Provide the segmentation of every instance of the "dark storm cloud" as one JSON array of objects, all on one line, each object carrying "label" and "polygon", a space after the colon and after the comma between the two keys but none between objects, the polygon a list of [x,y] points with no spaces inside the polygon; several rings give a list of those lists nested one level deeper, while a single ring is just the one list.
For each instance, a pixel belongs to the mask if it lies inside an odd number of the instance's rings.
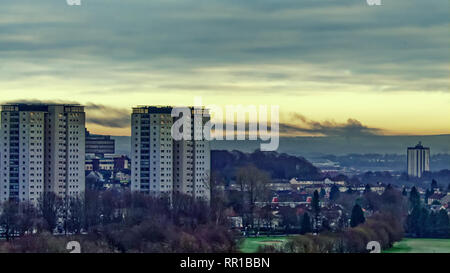
[{"label": "dark storm cloud", "polygon": [[79,103],[75,101],[65,100],[47,100],[29,99],[20,99],[16,100],[13,100],[2,102],[2,104],[79,104]]},{"label": "dark storm cloud", "polygon": [[[122,108],[114,107],[100,104],[90,103],[85,104],[86,120],[86,124],[93,124],[111,128],[128,128],[130,125],[130,116],[131,114],[129,110]],[[7,101],[1,103],[3,104],[10,104],[12,103],[17,104],[21,103],[26,104],[81,104],[75,101],[61,100],[52,100],[23,99],[19,100]]]},{"label": "dark storm cloud", "polygon": [[294,112],[291,116],[291,122],[287,123],[280,123],[280,132],[288,135],[305,134],[318,134],[326,136],[344,136],[348,137],[355,136],[381,135],[383,134],[383,130],[379,128],[374,128],[364,125],[359,121],[355,119],[349,118],[346,123],[339,123],[332,121],[324,121],[322,122],[311,120],[302,115]]},{"label": "dark storm cloud", "polygon": [[[379,136],[383,135],[384,131],[383,129],[379,128],[370,127],[353,118],[349,118],[345,123],[340,123],[333,121],[318,121],[312,120],[298,113],[291,113],[289,119],[279,123],[279,131],[282,136],[287,136],[314,135],[340,137],[350,137],[373,136]],[[234,122],[225,122],[222,126],[224,135],[228,128],[234,129],[235,135],[240,134],[248,135],[252,129],[258,130],[259,126],[259,122],[248,122],[250,121],[240,122],[235,120]],[[266,128],[270,131],[273,129],[272,125],[269,121]]]},{"label": "dark storm cloud", "polygon": [[[64,0],[19,1],[3,0],[0,12],[0,75],[0,79],[41,75],[51,75],[58,78],[71,77],[93,78],[100,77],[113,81],[122,64],[128,64],[127,73],[142,72],[150,68],[155,70],[186,73],[197,67],[231,65],[249,65],[257,68],[259,64],[287,64],[295,67],[295,62],[310,63],[331,70],[347,70],[352,73],[347,77],[311,76],[310,81],[327,81],[388,86],[383,91],[401,90],[449,91],[449,25],[450,3],[445,0],[383,0],[382,7],[369,7],[364,0],[262,0],[252,1],[230,0],[128,0],[84,0],[81,7],[68,7]],[[258,74],[256,78],[265,77],[269,80],[278,77],[275,73]],[[46,67],[36,70],[25,66],[39,64]],[[18,61],[26,63],[18,66]]]},{"label": "dark storm cloud", "polygon": [[126,109],[97,104],[92,103],[88,103],[86,106],[87,118],[86,122],[92,124],[101,125],[99,126],[114,128],[126,128],[130,126],[130,119],[131,115],[130,111]]}]

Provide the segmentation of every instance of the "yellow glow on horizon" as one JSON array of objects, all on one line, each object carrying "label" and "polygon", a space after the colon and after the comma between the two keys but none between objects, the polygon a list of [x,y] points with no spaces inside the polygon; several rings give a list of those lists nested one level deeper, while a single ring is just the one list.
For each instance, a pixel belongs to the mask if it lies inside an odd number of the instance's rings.
[{"label": "yellow glow on horizon", "polygon": [[[326,70],[322,67],[311,64],[297,63],[294,64],[264,65],[257,66],[243,65],[199,68],[183,71],[163,71],[150,67],[143,71],[120,69],[110,71],[98,70],[94,76],[87,71],[72,78],[61,78],[57,76],[38,76],[1,82],[2,102],[24,99],[69,101],[84,104],[94,103],[108,106],[131,112],[131,108],[138,105],[194,105],[194,97],[201,97],[204,105],[216,104],[223,107],[227,105],[279,105],[281,122],[292,124],[299,122],[292,119],[292,113],[298,113],[311,120],[319,122],[330,121],[340,124],[346,123],[348,119],[354,119],[369,127],[382,129],[384,134],[392,135],[401,134],[413,135],[450,134],[450,92],[410,90],[420,85],[424,87],[427,83],[418,79],[414,82],[404,81],[388,74],[381,80],[370,75],[353,75],[351,71]],[[88,123],[87,127],[92,133],[118,135],[130,135],[130,128],[110,128]],[[322,77],[334,78],[323,81]],[[269,73],[280,73],[280,77]],[[404,91],[391,91],[400,89],[404,87]],[[105,112],[104,116],[112,116]]]},{"label": "yellow glow on horizon", "polygon": [[[291,113],[299,113],[312,120],[321,122],[326,121],[333,121],[340,124],[345,123],[350,118],[358,120],[365,126],[383,129],[385,135],[417,135],[450,134],[450,94],[423,92],[389,92],[383,93],[363,92],[317,92],[313,94],[297,96],[288,95],[281,98],[275,94],[266,94],[262,96],[243,95],[228,96],[219,94],[214,96],[203,96],[203,105],[215,104],[224,107],[231,104],[254,105],[269,105],[276,104],[280,106],[280,121],[297,125],[298,121],[292,119]],[[113,98],[109,100],[103,99],[103,103],[129,109],[134,106],[142,104],[155,105],[194,105],[194,96],[183,94],[162,94],[157,97],[152,95],[146,100],[141,96],[137,98],[130,97],[121,99],[119,105]],[[101,134],[124,135],[130,135],[130,128],[109,128],[88,124],[87,127],[93,132]]]}]

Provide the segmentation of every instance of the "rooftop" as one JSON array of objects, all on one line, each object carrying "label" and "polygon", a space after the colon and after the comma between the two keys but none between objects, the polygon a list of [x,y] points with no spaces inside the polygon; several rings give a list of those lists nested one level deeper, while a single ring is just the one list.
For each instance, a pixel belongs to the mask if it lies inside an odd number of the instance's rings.
[{"label": "rooftop", "polygon": [[71,112],[79,112],[84,111],[84,106],[83,106],[79,104],[65,104],[47,103],[49,104],[43,103],[8,103],[1,105],[1,110],[4,111],[39,111],[46,112],[48,111],[48,107],[53,106],[61,106],[66,107],[65,110]]},{"label": "rooftop", "polygon": [[429,149],[429,147],[425,147],[423,146],[421,141],[419,141],[419,143],[414,147],[408,147],[408,149]]},{"label": "rooftop", "polygon": [[170,114],[174,108],[182,108],[186,107],[192,110],[203,110],[204,115],[209,113],[209,111],[203,106],[156,106],[152,106],[138,105],[137,107],[133,107],[133,113],[136,114],[146,114],[150,113],[161,114]]}]

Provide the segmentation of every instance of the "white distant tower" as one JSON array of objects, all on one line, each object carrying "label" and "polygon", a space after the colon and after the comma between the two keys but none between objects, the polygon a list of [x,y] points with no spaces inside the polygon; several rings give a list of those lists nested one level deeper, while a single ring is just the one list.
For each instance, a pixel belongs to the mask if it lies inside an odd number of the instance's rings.
[{"label": "white distant tower", "polygon": [[[173,107],[169,106],[164,107],[156,106],[141,106],[133,108],[131,123],[132,128],[131,151],[132,156],[131,185],[131,190],[156,196],[164,195],[170,197],[175,193],[183,193],[194,197],[197,199],[210,200],[209,182],[210,176],[210,142],[204,138],[195,139],[194,135],[200,132],[194,124],[195,119],[191,118],[192,128],[191,132],[192,140],[183,140],[175,141],[171,135],[171,127],[178,119],[171,116]],[[204,108],[197,111],[204,111],[202,119],[198,121],[203,125],[210,120],[209,114]],[[194,116],[195,112],[194,108],[190,107],[191,115]]]},{"label": "white distant tower", "polygon": [[8,104],[2,106],[1,113],[0,148],[1,153],[0,190],[0,201],[13,200],[30,202],[36,204],[43,192],[53,192],[60,197],[77,196],[84,192],[85,188],[84,160],[85,156],[85,116],[84,107],[79,105],[67,105],[59,104],[55,105],[41,104]]},{"label": "white distant tower", "polygon": [[172,107],[142,106],[133,108],[131,123],[132,130],[131,143],[132,164],[131,179],[131,190],[156,196],[165,195],[171,198],[173,189],[173,149],[172,144],[171,129],[173,122],[171,115]]},{"label": "white distant tower", "polygon": [[409,176],[417,177],[421,177],[424,171],[430,171],[430,148],[422,146],[421,141],[414,147],[408,147],[407,152],[407,167]]},{"label": "white distant tower", "polygon": [[[210,120],[210,115],[208,109],[195,109],[191,107],[192,122],[191,125],[191,141],[182,140],[178,141],[174,141],[173,148],[174,162],[173,160],[174,170],[174,193],[181,193],[191,195],[197,199],[210,200],[210,167],[211,162],[210,153],[210,141],[206,139],[204,135],[202,135],[203,126]],[[201,117],[196,121],[200,124],[195,125],[194,116],[199,113]],[[194,137],[201,135],[196,139]]]}]

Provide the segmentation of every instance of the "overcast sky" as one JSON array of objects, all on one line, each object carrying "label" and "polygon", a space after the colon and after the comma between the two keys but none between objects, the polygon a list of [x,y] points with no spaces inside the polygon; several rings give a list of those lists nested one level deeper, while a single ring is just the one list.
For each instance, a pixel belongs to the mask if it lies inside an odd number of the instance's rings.
[{"label": "overcast sky", "polygon": [[82,6],[68,6],[65,0],[2,0],[0,11],[0,101],[43,100],[79,102],[88,106],[88,129],[98,133],[129,135],[129,113],[132,106],[162,104],[189,105],[194,104],[194,96],[202,96],[204,104],[256,104],[279,105],[284,129],[290,133],[303,135],[358,134],[450,134],[450,5],[448,0],[382,0],[383,6],[371,7],[362,0],[82,0]]}]

